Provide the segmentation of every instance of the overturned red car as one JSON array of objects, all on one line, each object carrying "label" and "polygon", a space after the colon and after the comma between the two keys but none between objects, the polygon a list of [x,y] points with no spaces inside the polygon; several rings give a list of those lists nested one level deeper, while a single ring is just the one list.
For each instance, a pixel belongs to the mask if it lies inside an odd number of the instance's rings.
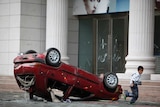
[{"label": "overturned red car", "polygon": [[37,53],[36,51],[32,50],[27,51],[27,52],[22,55],[17,56],[14,60],[14,72],[15,78],[20,88],[21,89],[28,92],[30,96],[31,99],[33,99],[33,95],[35,95],[43,98],[47,100],[52,100],[51,97],[50,93],[48,90],[48,88],[61,90],[63,93],[63,97],[60,98],[64,101],[70,97],[73,96],[73,97],[77,97],[83,100],[101,99],[114,100],[118,100],[120,95],[122,94],[122,90],[121,85],[118,85],[118,79],[115,73],[110,72],[105,74],[103,78],[101,78],[98,76],[76,67],[68,64],[63,63],[61,60],[61,55],[58,49],[54,48],[49,48],[46,52],[42,53]]}]

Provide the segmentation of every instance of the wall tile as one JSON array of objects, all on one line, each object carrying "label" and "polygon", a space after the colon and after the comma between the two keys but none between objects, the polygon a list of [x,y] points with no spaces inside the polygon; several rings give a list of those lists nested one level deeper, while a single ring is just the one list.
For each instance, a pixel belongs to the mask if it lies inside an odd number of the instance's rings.
[{"label": "wall tile", "polygon": [[9,4],[0,4],[0,16],[5,15],[9,15]]},{"label": "wall tile", "polygon": [[73,43],[69,43],[68,46],[68,54],[78,54],[78,44]]},{"label": "wall tile", "polygon": [[4,27],[3,28],[9,27],[9,21],[10,23],[9,18],[9,16],[0,16],[0,28]]},{"label": "wall tile", "polygon": [[41,4],[42,2],[42,0],[20,0],[24,3],[30,3]]},{"label": "wall tile", "polygon": [[11,3],[10,6],[10,15],[20,15],[21,13],[21,9],[20,11],[21,5],[20,3]]},{"label": "wall tile", "polygon": [[20,3],[22,1],[20,0],[9,0],[11,4],[12,3]]},{"label": "wall tile", "polygon": [[46,16],[46,5],[41,5],[41,16]]},{"label": "wall tile", "polygon": [[9,36],[9,40],[20,40],[20,28],[10,28],[10,30],[9,34],[10,32]]},{"label": "wall tile", "polygon": [[0,65],[3,64],[1,65],[8,64],[9,59],[8,55],[10,54],[7,52],[2,52],[4,53],[0,53],[0,57],[1,61],[0,60]]},{"label": "wall tile", "polygon": [[46,30],[44,29],[40,29],[40,39],[41,41],[45,41],[46,39]]},{"label": "wall tile", "polygon": [[21,28],[21,39],[24,40],[31,40],[31,41],[35,40],[39,41],[40,39],[40,29],[24,28]]},{"label": "wall tile", "polygon": [[46,5],[47,4],[47,0],[41,0],[42,2],[41,3]]},{"label": "wall tile", "polygon": [[40,17],[40,21],[41,19],[40,24],[40,28],[41,28],[45,29],[46,27],[46,17]]},{"label": "wall tile", "polygon": [[8,45],[9,51],[10,52],[18,52],[19,50],[20,45],[20,41],[18,40],[12,40],[10,41],[9,42],[9,47]]},{"label": "wall tile", "polygon": [[41,21],[40,20],[41,18],[40,17],[28,16],[23,15],[22,17],[21,15],[21,27],[25,27],[34,28],[40,28]]},{"label": "wall tile", "polygon": [[10,70],[8,64],[0,64],[0,69],[1,67],[0,74],[3,75],[12,75],[14,74],[10,74],[13,72],[8,70]]},{"label": "wall tile", "polygon": [[9,63],[7,64],[13,64],[14,57],[15,59],[19,54],[20,53],[15,53],[11,52],[10,54],[9,52]]},{"label": "wall tile", "polygon": [[68,29],[71,31],[78,31],[79,29],[79,24],[78,20],[69,20],[69,24]]},{"label": "wall tile", "polygon": [[21,52],[26,52],[28,50],[32,49],[38,52],[40,51],[40,41],[21,41],[20,45],[21,43],[20,47],[21,46],[20,48]]},{"label": "wall tile", "polygon": [[74,66],[78,66],[78,55],[70,54],[68,55],[69,59],[69,64]]},{"label": "wall tile", "polygon": [[[1,41],[0,42],[0,52],[4,53],[2,52],[8,52],[9,41],[3,41],[5,40]],[[2,61],[3,61],[3,60],[2,59]]]},{"label": "wall tile", "polygon": [[68,37],[68,42],[77,43],[78,43],[78,32],[70,31],[69,30]]},{"label": "wall tile", "polygon": [[[23,6],[21,6],[22,10],[21,11],[23,15],[28,15],[37,16],[41,16],[41,5],[39,4],[33,4],[25,3],[20,4]],[[34,1],[35,0],[33,0],[33,1]]]},{"label": "wall tile", "polygon": [[18,15],[14,15],[16,16],[10,16],[10,27],[20,27],[20,16]]},{"label": "wall tile", "polygon": [[41,41],[40,44],[40,50],[37,52],[45,52],[47,50],[46,47],[46,42],[45,41]]},{"label": "wall tile", "polygon": [[9,36],[9,28],[0,28],[0,40],[8,40]]},{"label": "wall tile", "polygon": [[73,2],[75,1],[71,0],[67,0],[69,1],[68,7],[69,5],[69,8],[72,8],[73,6]]},{"label": "wall tile", "polygon": [[0,4],[7,3],[11,2],[9,1],[11,0],[0,0]]},{"label": "wall tile", "polygon": [[8,67],[8,72],[9,70],[8,74],[9,76],[13,76],[14,74],[14,65],[13,64],[9,64]]}]

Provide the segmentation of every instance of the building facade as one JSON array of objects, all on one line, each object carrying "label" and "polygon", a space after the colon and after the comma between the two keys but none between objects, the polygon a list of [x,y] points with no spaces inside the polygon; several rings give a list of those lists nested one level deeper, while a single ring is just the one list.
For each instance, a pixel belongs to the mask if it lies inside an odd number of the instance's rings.
[{"label": "building facade", "polygon": [[[160,64],[159,66],[160,58],[160,42],[159,44],[160,37],[157,37],[160,33],[158,29],[160,25],[160,15],[159,11],[156,7],[154,0],[116,0],[108,6],[105,14],[93,14],[91,15],[86,12],[85,14],[76,14],[75,3],[76,0],[0,0],[0,69],[0,75],[13,75],[13,60],[20,52],[24,52],[28,50],[33,49],[39,52],[43,52],[47,49],[51,47],[55,47],[59,49],[61,53],[63,61],[72,65],[77,66],[88,71],[89,72],[97,74],[108,72],[116,72],[119,78],[128,79],[129,75],[133,72],[137,71],[137,66],[141,65],[145,67],[143,79],[152,80],[160,78]],[[124,8],[123,3],[126,7]]]}]

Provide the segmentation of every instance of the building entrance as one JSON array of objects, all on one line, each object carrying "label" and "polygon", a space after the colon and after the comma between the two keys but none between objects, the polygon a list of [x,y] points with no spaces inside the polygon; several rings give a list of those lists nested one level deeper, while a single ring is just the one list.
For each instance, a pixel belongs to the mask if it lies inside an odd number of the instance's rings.
[{"label": "building entrance", "polygon": [[90,72],[97,74],[109,72],[116,72],[116,73],[125,71],[125,58],[127,50],[127,30],[128,32],[127,25],[128,27],[127,18],[125,17],[120,17],[118,18],[111,17],[107,18],[80,19],[80,35],[79,42],[79,67],[80,67]]}]

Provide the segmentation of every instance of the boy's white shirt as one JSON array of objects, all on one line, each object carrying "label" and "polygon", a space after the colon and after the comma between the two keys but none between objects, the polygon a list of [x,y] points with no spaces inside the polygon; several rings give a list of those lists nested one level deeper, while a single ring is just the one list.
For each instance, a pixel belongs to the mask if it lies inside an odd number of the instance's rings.
[{"label": "boy's white shirt", "polygon": [[141,80],[141,74],[139,74],[138,70],[137,72],[132,74],[130,81],[130,84],[134,83],[133,82],[133,81],[138,82]]}]

